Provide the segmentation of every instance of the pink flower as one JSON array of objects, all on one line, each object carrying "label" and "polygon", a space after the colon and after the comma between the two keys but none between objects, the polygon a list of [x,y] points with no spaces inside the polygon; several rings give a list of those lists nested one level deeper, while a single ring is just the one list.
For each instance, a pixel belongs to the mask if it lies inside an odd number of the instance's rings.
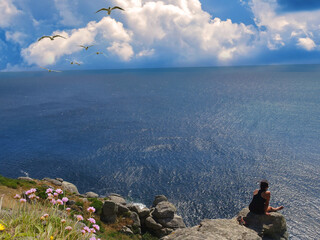
[{"label": "pink flower", "polygon": [[89,218],[88,221],[93,224],[97,223],[96,222],[94,218]]},{"label": "pink flower", "polygon": [[52,193],[53,191],[53,189],[52,188],[48,188],[46,191],[47,195],[48,193]]},{"label": "pink flower", "polygon": [[95,212],[95,208],[94,207],[91,207],[87,208],[87,211],[91,213],[94,213]]},{"label": "pink flower", "polygon": [[52,199],[53,197],[54,196],[50,193],[48,193],[48,199]]},{"label": "pink flower", "polygon": [[67,221],[65,219],[61,219],[61,223],[65,223]]},{"label": "pink flower", "polygon": [[57,189],[55,192],[59,194],[63,194],[63,191],[61,189]]},{"label": "pink flower", "polygon": [[60,199],[59,198],[56,202],[58,203],[56,204],[63,205],[63,201]]},{"label": "pink flower", "polygon": [[20,199],[20,203],[26,203],[26,199]]},{"label": "pink flower", "polygon": [[54,193],[54,195],[53,193],[54,197],[58,197],[58,193]]},{"label": "pink flower", "polygon": [[28,195],[36,192],[37,190],[34,188],[29,189],[31,190],[26,191],[26,195]]},{"label": "pink flower", "polygon": [[48,214],[44,214],[44,215],[42,216],[46,218],[50,216]]},{"label": "pink flower", "polygon": [[100,229],[99,225],[95,224],[94,223],[93,228],[95,228],[98,232]]},{"label": "pink flower", "polygon": [[67,197],[63,197],[62,200],[64,203],[68,202],[68,198]]},{"label": "pink flower", "polygon": [[71,226],[67,226],[66,228],[65,226],[65,230],[71,231],[72,229],[72,227]]},{"label": "pink flower", "polygon": [[54,206],[56,204],[56,200],[55,199],[51,199],[50,203],[51,202]]},{"label": "pink flower", "polygon": [[71,211],[71,208],[66,208],[66,211],[69,212]]},{"label": "pink flower", "polygon": [[96,230],[94,228],[90,228],[90,232],[92,233],[96,233]]},{"label": "pink flower", "polygon": [[13,197],[16,199],[20,199],[22,197],[18,194],[17,194]]},{"label": "pink flower", "polygon": [[92,237],[88,240],[100,240],[100,238],[96,239],[95,237]]},{"label": "pink flower", "polygon": [[83,230],[84,230],[89,233],[90,233],[90,228],[86,226],[86,227],[83,228]]},{"label": "pink flower", "polygon": [[86,231],[85,230],[81,230],[81,232],[84,236],[86,233]]},{"label": "pink flower", "polygon": [[82,221],[83,219],[84,218],[80,215],[77,215],[76,217],[78,221]]},{"label": "pink flower", "polygon": [[32,199],[36,198],[36,195],[35,194],[31,194],[30,193],[29,198]]}]

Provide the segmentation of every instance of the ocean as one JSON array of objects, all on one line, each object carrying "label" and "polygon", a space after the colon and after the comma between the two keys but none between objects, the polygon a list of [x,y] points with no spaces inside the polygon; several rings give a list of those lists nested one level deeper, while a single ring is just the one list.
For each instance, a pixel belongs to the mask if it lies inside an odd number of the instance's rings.
[{"label": "ocean", "polygon": [[155,195],[163,194],[178,207],[178,212],[189,226],[195,225],[205,218],[231,218],[250,203],[254,189],[258,188],[258,181],[265,178],[270,182],[271,206],[283,205],[289,231],[290,239],[320,239],[320,137],[320,65],[284,65],[278,66],[192,68],[81,71],[0,73],[0,174],[14,178],[28,174],[31,178],[60,177],[77,185],[80,192],[94,191],[100,194],[119,193],[130,201],[151,205]]}]

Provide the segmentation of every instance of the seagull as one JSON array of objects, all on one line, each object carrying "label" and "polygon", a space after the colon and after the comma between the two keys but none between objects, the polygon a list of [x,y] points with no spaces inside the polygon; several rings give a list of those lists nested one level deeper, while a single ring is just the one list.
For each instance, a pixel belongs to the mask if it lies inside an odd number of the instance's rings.
[{"label": "seagull", "polygon": [[52,36],[43,36],[37,40],[39,41],[45,38],[50,38],[50,40],[54,40],[54,38],[59,37],[66,39],[66,38],[60,35],[56,35]]},{"label": "seagull", "polygon": [[123,8],[116,6],[112,8],[111,7],[107,8],[103,8],[99,9],[96,13],[100,12],[101,11],[107,11],[108,13],[108,15],[110,15],[112,10],[117,9],[124,11],[125,11]]},{"label": "seagull", "polygon": [[70,64],[73,65],[75,64],[76,65],[80,66],[80,63],[74,60],[66,59],[66,61],[70,61]]},{"label": "seagull", "polygon": [[53,70],[39,66],[39,67],[48,71],[49,72],[60,72],[62,71]]},{"label": "seagull", "polygon": [[91,47],[95,45],[83,46],[85,45],[78,45],[81,47],[85,49],[85,50],[89,50],[87,49]]}]

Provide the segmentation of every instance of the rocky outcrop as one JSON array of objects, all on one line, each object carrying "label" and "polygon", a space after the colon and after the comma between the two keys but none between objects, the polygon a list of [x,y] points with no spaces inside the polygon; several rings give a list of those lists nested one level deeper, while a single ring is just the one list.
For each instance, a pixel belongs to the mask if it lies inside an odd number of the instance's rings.
[{"label": "rocky outcrop", "polygon": [[98,198],[99,196],[99,195],[93,192],[87,192],[83,195],[87,198]]},{"label": "rocky outcrop", "polygon": [[[62,185],[63,188],[71,193],[74,193],[79,194],[79,192],[77,188],[74,184],[70,183],[71,182],[63,181],[62,183],[59,181]],[[57,179],[56,181],[58,181]]]},{"label": "rocky outcrop", "polygon": [[263,238],[267,238],[275,240],[284,240],[288,239],[288,234],[286,225],[286,221],[283,215],[277,212],[270,213],[270,215],[261,215],[255,214],[250,212],[248,208],[244,208],[239,212],[238,216],[242,216],[246,223],[246,225],[245,226],[255,231],[259,236]]}]

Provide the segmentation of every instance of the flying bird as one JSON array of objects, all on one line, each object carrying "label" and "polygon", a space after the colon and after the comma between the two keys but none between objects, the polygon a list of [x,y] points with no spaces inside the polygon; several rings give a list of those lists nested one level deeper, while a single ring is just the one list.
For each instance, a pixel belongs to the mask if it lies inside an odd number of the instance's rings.
[{"label": "flying bird", "polygon": [[53,36],[43,36],[38,39],[38,41],[39,41],[45,38],[50,38],[50,40],[55,40],[53,39],[58,37],[66,39],[66,38],[60,35],[55,35]]},{"label": "flying bird", "polygon": [[66,61],[70,61],[71,66],[72,65],[76,65],[80,66],[80,63],[74,60],[66,59]]},{"label": "flying bird", "polygon": [[99,9],[96,13],[100,12],[101,11],[107,11],[108,13],[108,15],[110,15],[112,10],[117,9],[124,11],[125,11],[123,8],[116,6],[112,8],[111,7],[107,8],[103,8]]},{"label": "flying bird", "polygon": [[85,45],[78,45],[81,47],[85,49],[85,50],[89,50],[87,49],[91,47],[95,45],[83,46]]},{"label": "flying bird", "polygon": [[39,66],[39,67],[48,71],[49,72],[60,72],[62,71],[53,70]]}]

